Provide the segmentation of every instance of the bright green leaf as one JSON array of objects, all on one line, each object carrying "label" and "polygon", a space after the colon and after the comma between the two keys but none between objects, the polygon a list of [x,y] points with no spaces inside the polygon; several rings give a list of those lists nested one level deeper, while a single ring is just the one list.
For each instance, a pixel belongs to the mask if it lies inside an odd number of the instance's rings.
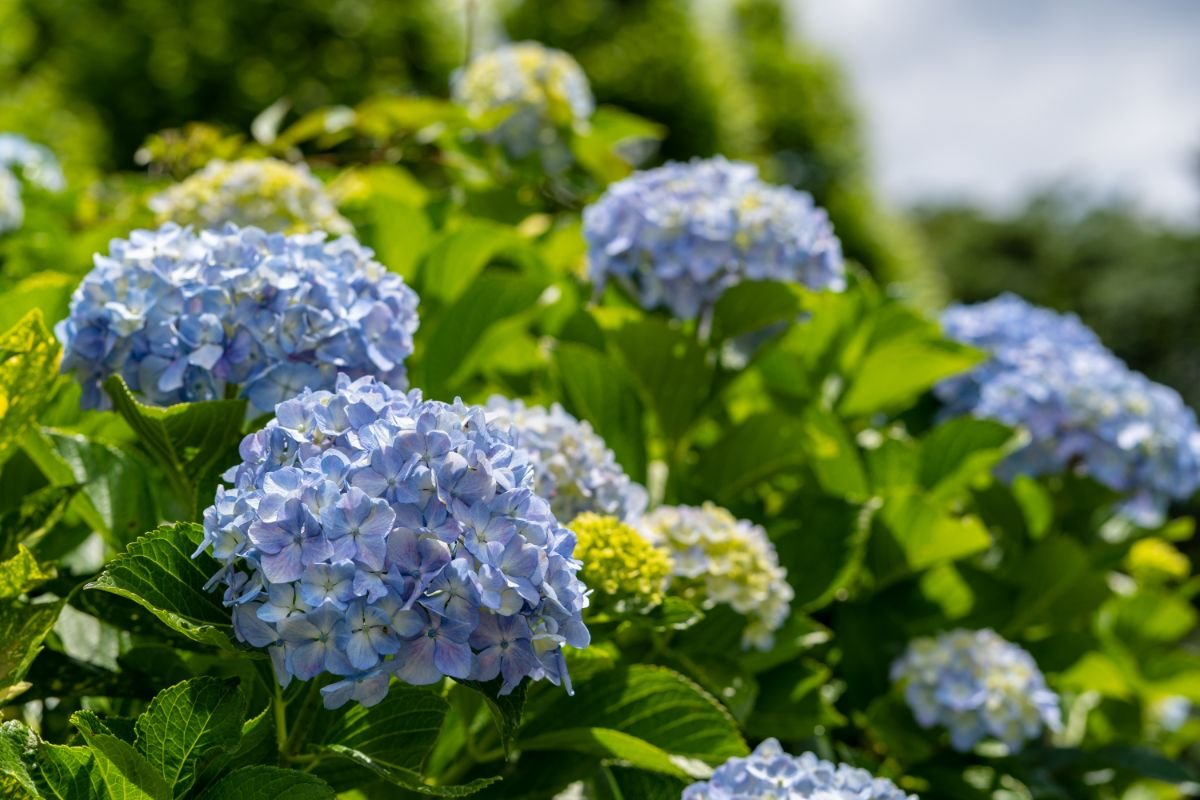
[{"label": "bright green leaf", "polygon": [[18,597],[32,588],[54,577],[55,572],[52,566],[43,568],[29,550],[22,545],[18,545],[17,554],[6,561],[0,562],[0,600],[6,600]]},{"label": "bright green leaf", "polygon": [[675,756],[635,736],[611,729],[601,728],[570,728],[521,740],[522,750],[567,750],[595,755],[607,759],[617,759],[638,768],[675,777],[706,777],[712,771],[702,763]]},{"label": "bright green leaf", "polygon": [[0,706],[29,687],[23,680],[34,659],[41,650],[41,644],[56,622],[65,601],[30,603],[14,600],[0,601]]},{"label": "bright green leaf", "polygon": [[159,693],[136,722],[136,747],[173,787],[176,796],[184,795],[191,787],[204,761],[216,751],[234,752],[240,740],[246,701],[235,680],[224,680],[212,677],[198,677],[175,685]]},{"label": "bright green leaf", "polygon": [[886,341],[868,352],[858,367],[839,405],[840,414],[850,417],[897,409],[912,401],[943,379],[966,370],[979,363],[983,356],[975,350],[950,342],[918,336],[902,336],[891,341]]},{"label": "bright green leaf", "polygon": [[934,498],[947,498],[966,488],[981,476],[989,475],[991,470],[1008,452],[1014,437],[1012,429],[1002,424],[988,420],[965,417],[948,421],[934,429],[921,443],[918,476],[920,484],[927,489]]},{"label": "bright green leaf", "polygon": [[712,388],[713,372],[704,349],[692,337],[656,318],[648,317],[625,324],[611,333],[611,337],[641,392],[644,402],[654,411],[660,428],[669,440],[678,440],[692,427]]},{"label": "bright green leaf", "polygon": [[4,463],[16,448],[25,430],[32,425],[45,405],[57,377],[61,347],[44,324],[41,311],[34,308],[12,328],[0,335],[0,464]]},{"label": "bright green leaf", "polygon": [[335,796],[333,789],[317,777],[300,771],[265,765],[254,765],[233,770],[201,795],[199,800],[279,800],[283,798],[290,800],[332,800]]},{"label": "bright green leaf", "polygon": [[367,769],[383,780],[419,794],[441,797],[467,797],[500,780],[498,777],[477,779],[465,784],[436,786],[425,783],[419,773],[411,770],[390,766],[374,759],[355,749],[335,744],[329,744],[318,747],[318,752],[343,757]]},{"label": "bright green leaf", "polygon": [[446,233],[432,246],[421,267],[420,276],[421,297],[445,303],[451,303],[460,297],[490,262],[502,255],[537,270],[537,256],[528,243],[513,228],[485,219],[467,219],[462,225]]},{"label": "bright green leaf", "polygon": [[626,370],[603,353],[586,346],[572,343],[559,343],[554,350],[554,359],[562,386],[564,406],[577,417],[588,421],[614,452],[617,461],[634,480],[644,483],[646,471],[645,438],[643,434],[642,410],[633,381]]},{"label": "bright green leaf", "polygon": [[40,797],[37,787],[25,761],[26,751],[36,744],[36,738],[23,724],[14,720],[10,720],[0,723],[0,794],[12,800],[23,800]]},{"label": "bright green leaf", "polygon": [[193,559],[192,554],[203,535],[199,525],[191,522],[162,526],[131,543],[125,552],[109,563],[99,577],[84,588],[102,590],[126,597],[143,606],[174,630],[197,642],[227,649],[233,648],[230,638],[232,626],[229,610],[222,606],[218,594],[203,590],[203,586],[220,565],[205,552]]}]

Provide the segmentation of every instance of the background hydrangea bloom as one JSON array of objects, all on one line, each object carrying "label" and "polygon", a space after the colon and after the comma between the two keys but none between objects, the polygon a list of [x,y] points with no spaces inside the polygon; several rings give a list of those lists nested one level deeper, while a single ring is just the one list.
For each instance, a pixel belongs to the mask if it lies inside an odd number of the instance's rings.
[{"label": "background hydrangea bloom", "polygon": [[915,796],[908,795],[889,780],[875,777],[864,769],[825,761],[809,751],[797,757],[787,754],[776,739],[764,740],[749,757],[732,758],[716,769],[710,780],[692,784],[683,791],[682,800],[758,800],[762,798],[777,798],[784,800],[915,800]]},{"label": "background hydrangea bloom", "polygon": [[647,610],[663,603],[665,587],[671,573],[671,563],[664,550],[653,546],[633,528],[615,517],[586,512],[577,517],[569,524],[578,541],[575,554],[583,564],[581,578],[594,592],[593,605],[609,605],[618,612]]},{"label": "background hydrangea bloom", "polygon": [[602,438],[596,434],[588,422],[578,420],[556,403],[549,408],[525,405],[521,400],[494,396],[488,400],[486,410],[489,421],[500,427],[512,429],[519,446],[528,451],[537,473],[536,489],[539,495],[548,499],[556,516],[562,519],[570,519],[589,511],[629,520],[638,517],[647,506],[646,490],[627,476]]},{"label": "background hydrangea bloom", "polygon": [[545,500],[533,493],[534,469],[504,430],[488,424],[480,407],[421,400],[420,392],[399,393],[367,376],[354,382],[340,374],[334,391],[307,391],[278,405],[274,421],[241,443],[242,464],[229,471],[204,519],[206,549],[225,564],[209,585],[224,584],[238,639],[269,649],[282,682],[330,673],[342,679],[322,689],[327,707],[337,707],[351,698],[369,706],[385,696],[389,675],[419,686],[448,677],[486,681],[501,676],[507,694],[525,677],[569,683],[560,646],[586,647],[590,638],[581,618],[587,591],[578,578],[574,534],[559,525]]},{"label": "background hydrangea bloom", "polygon": [[151,198],[149,207],[158,214],[160,222],[172,222],[204,228],[222,228],[226,223],[257,227],[269,232],[296,233],[323,231],[334,234],[348,234],[353,232],[352,226],[339,212],[321,183],[304,164],[295,165],[276,159],[265,158],[210,162],[196,173]]},{"label": "background hydrangea bloom", "polygon": [[55,329],[65,348],[62,371],[75,373],[83,386],[84,407],[108,407],[101,383],[117,373],[148,402],[162,405],[224,397],[229,386],[237,386],[253,408],[263,414],[304,388],[331,388],[339,371],[354,377],[371,374],[393,387],[407,386],[404,359],[411,354],[417,323],[417,296],[401,279],[372,258],[374,252],[348,237],[326,242],[324,233],[286,236],[230,225],[221,231],[194,232],[170,223],[154,231],[134,231],[128,240],[113,239],[108,256],[96,256],[94,267],[72,296],[69,318]]},{"label": "background hydrangea bloom", "polygon": [[940,724],[948,729],[953,747],[961,751],[969,750],[982,740],[992,738],[1002,741],[1014,752],[1019,751],[1025,742],[1040,736],[1044,727],[1056,732],[1062,725],[1058,695],[1047,688],[1044,677],[1028,652],[990,630],[971,631],[959,629],[933,637],[922,637],[911,642],[905,653],[892,664],[891,679],[903,687],[905,698],[918,723],[926,729]]},{"label": "background hydrangea bloom", "polygon": [[1158,524],[1171,498],[1186,499],[1200,486],[1200,433],[1195,414],[1175,391],[1131,370],[1076,318],[1035,307],[1012,295],[1005,295],[983,304],[950,307],[941,318],[947,336],[987,351],[992,358],[972,371],[943,382],[934,390],[949,415],[969,414],[1027,428],[1032,440],[1000,465],[1001,476],[1053,474],[1072,468],[1127,496],[1125,514],[1144,525]]},{"label": "background hydrangea bloom", "polygon": [[661,506],[643,517],[636,523],[638,529],[650,542],[666,551],[672,563],[672,589],[707,609],[725,603],[749,620],[743,635],[743,646],[767,650],[772,646],[774,633],[786,619],[794,592],[786,580],[787,570],[779,566],[776,551],[763,528],[744,520],[739,520],[726,510],[707,502],[702,507],[680,506]]},{"label": "background hydrangea bloom", "polygon": [[21,188],[18,173],[26,180],[48,191],[57,192],[65,188],[65,179],[58,161],[48,148],[31,142],[18,134],[0,133],[0,234],[20,229],[24,221],[24,204],[21,197]]},{"label": "background hydrangea bloom", "polygon": [[755,166],[718,158],[671,164],[636,174],[614,184],[583,215],[591,279],[599,291],[612,279],[621,284],[647,309],[666,307],[675,316],[687,320],[701,315],[727,288],[742,281],[769,280],[796,282],[814,289],[842,290],[845,284],[841,247],[825,211],[815,206],[810,195],[788,187],[763,183]]},{"label": "background hydrangea bloom", "polygon": [[487,137],[498,143],[512,159],[520,159],[538,151],[547,170],[556,171],[566,167],[571,158],[563,133],[587,122],[594,110],[594,100],[586,76],[573,57],[562,51],[545,47],[535,41],[505,45],[476,57],[467,67],[456,75],[452,87],[453,97],[477,123],[488,127]]}]

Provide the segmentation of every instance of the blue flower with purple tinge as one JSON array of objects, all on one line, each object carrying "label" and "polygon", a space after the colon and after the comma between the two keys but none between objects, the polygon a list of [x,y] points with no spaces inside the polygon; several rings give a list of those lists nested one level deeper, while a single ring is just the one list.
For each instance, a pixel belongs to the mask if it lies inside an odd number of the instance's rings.
[{"label": "blue flower with purple tinge", "polygon": [[322,690],[328,708],[354,699],[367,706],[381,701],[391,676],[415,685],[431,684],[447,677],[485,681],[500,678],[504,695],[526,678],[569,684],[561,647],[586,647],[590,636],[580,616],[588,595],[578,576],[574,534],[560,525],[546,500],[535,493],[535,469],[505,428],[490,424],[482,407],[423,400],[419,392],[401,393],[370,377],[354,380],[339,374],[334,391],[307,390],[277,406],[275,419],[241,443],[242,464],[228,471],[205,518],[202,548],[224,564],[209,585],[223,584],[238,640],[269,649],[280,683],[330,673],[339,679]]},{"label": "blue flower with purple tinge", "polygon": [[583,211],[591,280],[600,291],[610,280],[621,284],[645,309],[666,308],[679,319],[693,319],[710,309],[724,291],[742,281],[778,281],[802,284],[811,288],[839,291],[845,287],[844,266],[840,243],[824,210],[817,207],[807,193],[762,182],[754,165],[717,158],[670,164],[637,174],[611,185],[598,201]]},{"label": "blue flower with purple tinge", "polygon": [[922,637],[911,642],[907,650],[891,667],[891,678],[903,688],[904,697],[921,727],[943,726],[948,729],[952,746],[959,751],[968,751],[983,739],[995,739],[1005,743],[1013,753],[1019,751],[1026,742],[1040,736],[1045,728],[1056,732],[1062,727],[1058,695],[1047,687],[1044,677],[1029,653],[990,630],[954,630],[935,637]]},{"label": "blue flower with purple tinge", "polygon": [[683,791],[682,800],[853,800],[916,800],[887,779],[877,778],[866,770],[841,763],[836,764],[822,759],[809,751],[795,758],[784,751],[776,739],[766,739],[749,756],[732,758],[716,769],[709,780],[692,784]]},{"label": "blue flower with purple tinge", "polygon": [[331,389],[339,372],[355,378],[370,374],[396,389],[407,386],[404,361],[412,352],[417,320],[417,296],[400,278],[374,259],[373,252],[348,236],[329,241],[322,232],[287,236],[228,225],[222,229],[198,232],[169,223],[154,231],[140,230],[111,242],[109,255],[95,257],[95,266],[72,296],[69,316],[54,329],[64,345],[63,372],[74,373],[83,387],[83,406],[103,409],[111,404],[101,385],[110,375],[119,375],[144,401],[158,405],[217,399],[238,391],[256,413],[265,413],[304,389]]},{"label": "blue flower with purple tinge", "polygon": [[970,415],[999,421],[1028,430],[1030,441],[1000,465],[1000,477],[1052,474],[1073,469],[1126,496],[1121,509],[1134,521],[1151,526],[1159,524],[1171,499],[1186,499],[1200,487],[1200,432],[1195,413],[1185,405],[1178,393],[1135,372],[1103,346],[1098,337],[1076,318],[1031,305],[1014,295],[1004,295],[989,302],[968,306],[954,306],[943,312],[942,325],[948,337],[985,350],[991,358],[968,373],[944,380],[934,389],[948,416]]},{"label": "blue flower with purple tinge", "polygon": [[556,403],[550,407],[526,406],[523,401],[494,396],[487,403],[486,410],[489,421],[501,428],[511,429],[520,447],[526,451],[536,467],[538,493],[548,499],[556,516],[569,521],[586,511],[628,520],[636,519],[645,510],[648,498],[645,488],[630,479],[616,460],[613,452],[587,422],[578,420]]}]

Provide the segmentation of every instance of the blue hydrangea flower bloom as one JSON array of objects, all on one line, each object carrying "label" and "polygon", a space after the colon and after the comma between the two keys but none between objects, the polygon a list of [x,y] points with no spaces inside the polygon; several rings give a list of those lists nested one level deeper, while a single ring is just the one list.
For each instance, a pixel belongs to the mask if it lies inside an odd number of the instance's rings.
[{"label": "blue hydrangea flower bloom", "polygon": [[1195,414],[1175,391],[1131,370],[1075,317],[1035,307],[1012,295],[1005,295],[984,304],[950,307],[941,318],[947,336],[989,352],[989,360],[968,373],[945,380],[934,389],[948,417],[968,414],[1026,428],[1031,441],[1001,464],[998,474],[1007,479],[1018,474],[1037,475],[1059,473],[1071,468],[1127,496],[1122,511],[1136,522],[1151,526],[1159,523],[1171,499],[1186,499],[1200,487],[1200,433]]},{"label": "blue hydrangea flower bloom", "polygon": [[547,171],[554,172],[565,168],[572,158],[565,134],[586,124],[594,110],[595,103],[586,75],[572,56],[565,52],[546,47],[536,42],[522,42],[502,46],[478,56],[454,77],[452,91],[455,102],[462,106],[472,120],[486,128],[485,137],[499,144],[510,158],[520,159],[538,152]]},{"label": "blue hydrangea flower bloom", "polygon": [[31,142],[18,134],[0,133],[0,234],[18,230],[24,222],[24,206],[18,173],[27,181],[48,191],[57,192],[65,188],[65,178],[56,158],[48,148]]},{"label": "blue hydrangea flower bloom", "polygon": [[108,256],[96,256],[94,267],[72,296],[70,316],[55,328],[64,346],[63,372],[74,372],[82,385],[84,407],[109,407],[101,384],[116,373],[147,402],[159,405],[220,398],[235,386],[258,414],[271,412],[276,404],[307,388],[331,388],[339,371],[355,377],[371,374],[393,387],[406,387],[405,358],[411,354],[417,324],[417,296],[402,280],[373,258],[373,252],[348,236],[328,242],[323,233],[288,236],[233,226],[197,233],[170,223],[154,231],[134,231],[128,240],[113,239]]},{"label": "blue hydrangea flower bloom", "polygon": [[329,673],[340,679],[322,690],[328,708],[353,700],[370,706],[384,697],[390,675],[419,686],[450,677],[485,681],[501,677],[503,695],[526,678],[569,684],[561,646],[586,647],[590,637],[580,615],[588,594],[576,574],[582,565],[573,557],[576,536],[559,524],[546,501],[535,492],[535,468],[507,431],[488,422],[482,407],[423,400],[419,392],[401,393],[370,377],[354,380],[339,374],[334,391],[308,390],[278,405],[274,419],[241,443],[242,464],[230,470],[204,518],[205,538],[198,552],[207,551],[224,564],[209,585],[223,584],[238,640],[269,650],[281,683]]},{"label": "blue hydrangea flower bloom", "polygon": [[684,790],[681,800],[760,800],[764,798],[783,800],[917,800],[916,796],[909,795],[886,779],[875,777],[866,770],[845,764],[837,764],[821,759],[809,751],[795,758],[784,751],[776,739],[766,739],[749,756],[731,758],[718,768],[708,781],[694,783]]},{"label": "blue hydrangea flower bloom", "polygon": [[972,631],[959,629],[933,637],[922,637],[911,642],[906,652],[892,664],[891,679],[903,687],[905,699],[921,727],[945,726],[949,731],[952,747],[967,752],[982,740],[992,738],[1005,743],[1013,753],[1019,751],[1025,742],[1040,736],[1045,727],[1055,732],[1061,728],[1059,696],[1047,687],[1044,677],[1029,653],[990,630]]},{"label": "blue hydrangea flower bloom", "polygon": [[839,291],[846,286],[841,248],[825,211],[815,206],[810,195],[788,187],[763,183],[755,166],[718,158],[671,164],[636,174],[614,184],[583,215],[591,279],[599,292],[611,279],[623,285],[645,309],[665,307],[677,318],[693,319],[709,308],[727,288],[740,282],[768,280],[794,282],[813,288]]},{"label": "blue hydrangea flower bloom", "polygon": [[537,474],[536,492],[550,501],[552,510],[559,519],[571,520],[586,511],[628,520],[639,517],[648,503],[645,488],[630,479],[616,461],[613,453],[587,422],[578,420],[556,403],[549,408],[525,405],[522,401],[493,396],[486,406],[488,421],[498,427],[511,430],[519,446],[527,452]]}]

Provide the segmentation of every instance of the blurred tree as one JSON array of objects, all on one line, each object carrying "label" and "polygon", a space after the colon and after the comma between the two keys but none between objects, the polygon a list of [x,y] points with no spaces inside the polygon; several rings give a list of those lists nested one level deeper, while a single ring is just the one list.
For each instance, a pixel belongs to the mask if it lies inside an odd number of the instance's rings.
[{"label": "blurred tree", "polygon": [[444,24],[449,12],[439,0],[335,0],[292,0],[116,0],[4,0],[21,15],[18,26],[26,42],[18,59],[0,59],[0,78],[46,80],[61,88],[71,106],[97,113],[109,131],[111,144],[96,160],[120,167],[130,166],[135,149],[152,132],[198,119],[243,128],[268,105],[285,96],[300,111],[327,104],[355,102],[374,93],[434,87],[444,92],[447,73],[462,62],[464,53],[457,26]]},{"label": "blurred tree", "polygon": [[1200,228],[1179,229],[1146,219],[1129,206],[1117,204],[1088,208],[1062,191],[1041,192],[1020,210],[1005,215],[965,206],[926,207],[917,213],[938,265],[947,278],[951,294],[966,301],[981,301],[1008,290],[1039,304],[1077,312],[1117,354],[1154,379],[1178,388],[1193,407],[1200,406],[1200,364],[1195,355],[1200,346],[1200,329],[1194,313],[1200,301]]}]

